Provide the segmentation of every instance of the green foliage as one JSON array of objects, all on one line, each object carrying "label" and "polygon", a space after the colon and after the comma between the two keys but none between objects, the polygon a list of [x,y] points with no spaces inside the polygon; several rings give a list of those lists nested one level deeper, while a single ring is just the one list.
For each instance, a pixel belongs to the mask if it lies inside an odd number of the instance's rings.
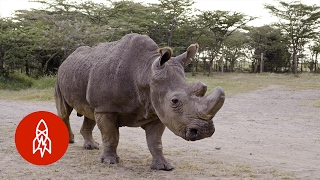
[{"label": "green foliage", "polygon": [[230,71],[233,72],[235,71],[235,65],[237,61],[241,58],[246,58],[246,52],[248,48],[249,44],[248,46],[250,40],[247,34],[243,32],[240,31],[236,31],[233,33],[225,40],[224,45],[225,45],[224,50],[225,60],[230,63]]},{"label": "green foliage", "polygon": [[11,74],[7,77],[0,77],[0,90],[12,90],[17,91],[25,89],[31,89],[29,88],[40,90],[46,89],[53,88],[55,84],[55,76],[43,76],[38,78],[34,77],[28,76],[25,74],[17,72]]},{"label": "green foliage", "polygon": [[[293,57],[299,53],[302,54],[304,47],[309,40],[315,38],[320,32],[316,30],[320,27],[319,25],[320,23],[319,21],[320,17],[320,7],[315,5],[309,6],[301,3],[301,1],[294,1],[289,3],[284,1],[279,1],[279,5],[276,6],[272,5],[265,5],[265,8],[269,10],[271,14],[278,17],[280,19],[279,23],[276,23],[275,26],[279,27],[287,40],[286,45],[291,48],[293,53]],[[292,70],[295,74],[297,71],[297,63],[295,58],[293,58],[293,63]]]},{"label": "green foliage", "polygon": [[29,88],[31,87],[33,83],[33,79],[32,78],[20,73],[14,73],[7,77],[0,77],[0,89],[3,90],[15,90],[15,91]]},{"label": "green foliage", "polygon": [[[248,28],[246,25],[249,22],[257,18],[248,16],[238,12],[222,11],[216,10],[218,11],[205,11],[198,15],[198,20],[203,32],[203,38],[200,38],[200,44],[203,44],[204,49],[209,55],[209,73],[213,72],[212,71],[212,66],[215,59],[218,61],[218,69],[221,68],[221,64],[224,62],[222,58],[217,59],[218,55],[222,54],[221,49],[224,45],[224,43],[228,37],[232,35],[236,31],[241,29],[244,30]],[[234,61],[236,60],[231,60]]]},{"label": "green foliage", "polygon": [[40,90],[52,88],[55,86],[56,79],[55,76],[54,76],[48,75],[50,76],[41,76],[43,77],[33,79],[33,81],[31,82],[33,82],[31,87],[35,89],[39,89]]},{"label": "green foliage", "polygon": [[[318,28],[320,16],[319,7],[315,6],[307,6],[296,2],[288,3],[280,2],[280,7],[265,5],[268,9],[282,20],[277,29],[270,32],[260,29],[258,34],[263,36],[262,40],[257,43],[257,37],[252,36],[251,31],[246,24],[256,18],[238,12],[224,11],[195,11],[192,7],[194,0],[159,0],[159,4],[143,4],[127,0],[120,1],[114,0],[108,0],[104,3],[95,3],[90,0],[79,1],[59,0],[32,0],[43,5],[42,9],[22,10],[16,11],[13,18],[0,18],[0,78],[16,71],[32,76],[54,75],[62,62],[79,46],[92,46],[100,42],[119,40],[124,35],[130,33],[137,33],[149,35],[159,46],[171,46],[175,55],[183,53],[190,44],[197,42],[200,46],[199,53],[188,70],[192,69],[196,71],[202,70],[211,73],[214,69],[218,71],[225,69],[235,71],[236,65],[241,65],[240,61],[247,62],[249,57],[255,62],[260,52],[266,53],[266,69],[274,72],[290,68],[290,64],[286,58],[288,48],[294,48],[298,52],[302,52],[303,46],[312,38],[317,41],[319,34]],[[318,43],[314,43],[312,48],[313,58],[309,63],[310,71],[316,72],[317,66]]]},{"label": "green foliage", "polygon": [[159,0],[159,4],[153,4],[147,7],[151,16],[147,16],[151,20],[149,23],[148,30],[146,34],[150,36],[160,47],[166,46],[170,46],[174,51],[174,56],[185,50],[190,44],[196,42],[191,40],[194,36],[191,36],[192,32],[192,26],[193,20],[191,16],[192,10],[191,6],[195,2],[192,0]]},{"label": "green foliage", "polygon": [[253,59],[253,63],[258,63],[260,60],[261,53],[265,54],[264,55],[264,72],[281,72],[287,67],[289,67],[289,59],[290,55],[286,44],[282,43],[286,40],[282,35],[280,29],[271,27],[271,26],[266,25],[261,27],[253,28],[249,31],[249,36],[251,37],[251,41],[249,43],[250,47],[254,50]]}]

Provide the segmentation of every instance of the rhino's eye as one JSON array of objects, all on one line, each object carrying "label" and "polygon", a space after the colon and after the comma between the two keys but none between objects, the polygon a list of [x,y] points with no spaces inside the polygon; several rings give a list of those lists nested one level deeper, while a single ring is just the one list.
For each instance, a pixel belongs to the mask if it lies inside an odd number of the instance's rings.
[{"label": "rhino's eye", "polygon": [[182,107],[182,101],[175,97],[173,97],[172,99],[171,97],[170,104],[171,108],[172,107],[174,111],[180,111]]},{"label": "rhino's eye", "polygon": [[173,105],[177,105],[179,102],[179,100],[175,98],[173,98],[172,100],[171,98],[171,102]]}]

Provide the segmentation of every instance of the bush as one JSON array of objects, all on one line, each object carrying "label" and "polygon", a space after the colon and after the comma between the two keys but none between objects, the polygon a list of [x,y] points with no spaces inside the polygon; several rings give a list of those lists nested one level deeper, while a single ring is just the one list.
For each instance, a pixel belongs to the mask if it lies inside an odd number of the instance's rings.
[{"label": "bush", "polygon": [[40,89],[44,89],[53,88],[55,83],[55,76],[43,76],[38,78],[34,78],[21,73],[16,72],[12,74],[11,74],[7,77],[0,77],[0,90],[12,90],[16,91],[25,89],[29,88]]},{"label": "bush", "polygon": [[15,91],[29,88],[31,87],[33,83],[32,78],[25,75],[21,73],[15,73],[11,74],[7,77],[0,77],[0,89],[5,90],[15,90]]},{"label": "bush", "polygon": [[55,76],[43,76],[39,78],[33,80],[33,83],[32,88],[39,89],[44,89],[53,88],[55,84],[55,80],[56,80]]}]

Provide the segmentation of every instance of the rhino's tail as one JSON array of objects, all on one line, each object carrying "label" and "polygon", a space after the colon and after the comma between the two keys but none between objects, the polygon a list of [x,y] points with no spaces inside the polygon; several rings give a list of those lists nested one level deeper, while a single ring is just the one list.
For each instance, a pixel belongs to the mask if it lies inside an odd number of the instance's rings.
[{"label": "rhino's tail", "polygon": [[55,86],[55,90],[54,94],[55,100],[57,111],[58,116],[64,120],[67,116],[68,118],[73,108],[69,106],[63,97],[59,87],[58,76],[56,82]]},{"label": "rhino's tail", "polygon": [[72,132],[69,120],[69,117],[73,109],[72,107],[68,105],[63,96],[60,89],[59,85],[58,76],[57,77],[57,78],[55,86],[55,90],[54,94],[56,106],[58,116],[63,120],[67,127],[69,132],[69,143],[73,143],[74,141],[74,136]]}]

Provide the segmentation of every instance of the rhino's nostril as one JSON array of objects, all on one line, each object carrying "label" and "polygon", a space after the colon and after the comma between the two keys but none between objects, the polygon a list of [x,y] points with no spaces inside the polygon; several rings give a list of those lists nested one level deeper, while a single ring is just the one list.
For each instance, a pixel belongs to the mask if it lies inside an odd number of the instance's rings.
[{"label": "rhino's nostril", "polygon": [[195,129],[191,129],[190,132],[190,139],[195,139],[198,135],[198,131]]}]

